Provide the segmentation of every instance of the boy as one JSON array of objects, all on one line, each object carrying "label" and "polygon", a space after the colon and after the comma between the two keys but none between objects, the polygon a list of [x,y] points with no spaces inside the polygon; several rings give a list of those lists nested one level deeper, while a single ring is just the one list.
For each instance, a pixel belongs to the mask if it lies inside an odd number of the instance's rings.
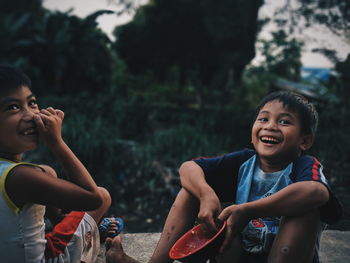
[{"label": "boy", "polygon": [[[0,65],[0,218],[1,222],[0,249],[1,261],[9,263],[30,262],[94,262],[99,250],[99,235],[97,224],[108,209],[111,203],[110,195],[106,190],[97,186],[89,173],[84,166],[65,143],[61,136],[61,128],[64,115],[63,111],[51,108],[39,109],[35,96],[31,90],[31,82],[27,76],[13,67]],[[47,145],[67,173],[69,181],[57,178],[55,171],[49,166],[33,164],[22,162],[22,154],[37,147],[39,140]],[[45,234],[45,227],[44,220],[45,206],[67,210],[74,211],[59,219],[52,232]],[[116,231],[116,226],[114,221],[106,232]]]},{"label": "boy", "polygon": [[[226,236],[221,248],[222,255],[217,257],[217,262],[318,262],[318,244],[323,225],[321,221],[334,224],[340,217],[342,212],[340,204],[329,189],[322,171],[322,167],[315,157],[302,155],[313,145],[318,119],[317,113],[312,104],[297,94],[286,92],[279,92],[268,95],[258,106],[250,138],[255,149],[236,152],[213,158],[201,158],[183,163],[179,170],[182,187],[170,211],[158,244],[150,261],[154,263],[172,262],[168,256],[169,250],[179,237],[191,227],[196,217],[207,226],[208,230],[215,231],[217,222],[227,220]],[[111,262],[133,263],[137,262],[123,253],[119,237],[108,241],[108,255]],[[230,206],[222,209],[222,202],[230,202]],[[230,256],[229,246],[232,246],[235,252]]]}]

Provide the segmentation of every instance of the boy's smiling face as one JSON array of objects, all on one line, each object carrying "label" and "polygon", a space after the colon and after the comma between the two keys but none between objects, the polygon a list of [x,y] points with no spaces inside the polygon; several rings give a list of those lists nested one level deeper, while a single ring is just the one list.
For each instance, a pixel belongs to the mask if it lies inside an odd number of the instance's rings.
[{"label": "boy's smiling face", "polygon": [[267,103],[263,106],[257,116],[252,128],[252,143],[259,156],[261,169],[267,172],[272,172],[284,169],[285,167],[304,151],[310,148],[313,142],[313,135],[302,135],[299,114],[291,111],[284,107],[282,102],[275,100]]},{"label": "boy's smiling face", "polygon": [[33,120],[33,116],[40,111],[39,110],[35,97],[28,87],[22,86],[17,89],[13,92],[4,96],[0,96],[0,157],[1,157],[16,161],[20,160],[22,152],[35,149],[38,144],[38,135]]}]

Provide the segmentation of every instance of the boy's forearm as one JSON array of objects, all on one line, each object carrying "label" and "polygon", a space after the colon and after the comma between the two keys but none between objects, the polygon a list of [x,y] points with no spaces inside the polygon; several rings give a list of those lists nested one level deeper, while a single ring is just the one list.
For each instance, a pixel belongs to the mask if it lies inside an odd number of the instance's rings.
[{"label": "boy's forearm", "polygon": [[319,182],[308,181],[306,182],[298,182],[290,185],[271,196],[255,201],[244,204],[244,206],[249,218],[253,219],[254,218],[272,216],[294,216],[302,214],[315,209],[326,203],[329,198],[329,193],[327,188]]}]

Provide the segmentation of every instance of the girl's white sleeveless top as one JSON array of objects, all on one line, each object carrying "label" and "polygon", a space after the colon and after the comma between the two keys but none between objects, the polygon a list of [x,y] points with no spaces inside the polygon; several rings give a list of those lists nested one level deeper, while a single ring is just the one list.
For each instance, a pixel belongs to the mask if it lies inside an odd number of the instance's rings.
[{"label": "girl's white sleeveless top", "polygon": [[44,255],[46,242],[45,237],[45,224],[44,222],[45,206],[34,204],[26,204],[21,210],[11,201],[6,192],[5,187],[6,178],[10,170],[19,165],[35,165],[27,163],[14,163],[8,160],[0,159],[0,248],[1,262],[12,263],[30,262],[31,263],[45,262],[45,258]]}]

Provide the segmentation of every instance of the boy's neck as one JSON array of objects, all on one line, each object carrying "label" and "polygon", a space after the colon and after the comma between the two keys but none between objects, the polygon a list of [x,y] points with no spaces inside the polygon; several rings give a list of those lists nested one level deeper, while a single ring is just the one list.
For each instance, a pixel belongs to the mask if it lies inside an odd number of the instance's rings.
[{"label": "boy's neck", "polygon": [[261,160],[261,159],[259,160],[260,168],[261,170],[266,173],[271,173],[280,171],[285,169],[291,162],[287,162],[283,163],[279,162],[270,162],[266,160]]}]

